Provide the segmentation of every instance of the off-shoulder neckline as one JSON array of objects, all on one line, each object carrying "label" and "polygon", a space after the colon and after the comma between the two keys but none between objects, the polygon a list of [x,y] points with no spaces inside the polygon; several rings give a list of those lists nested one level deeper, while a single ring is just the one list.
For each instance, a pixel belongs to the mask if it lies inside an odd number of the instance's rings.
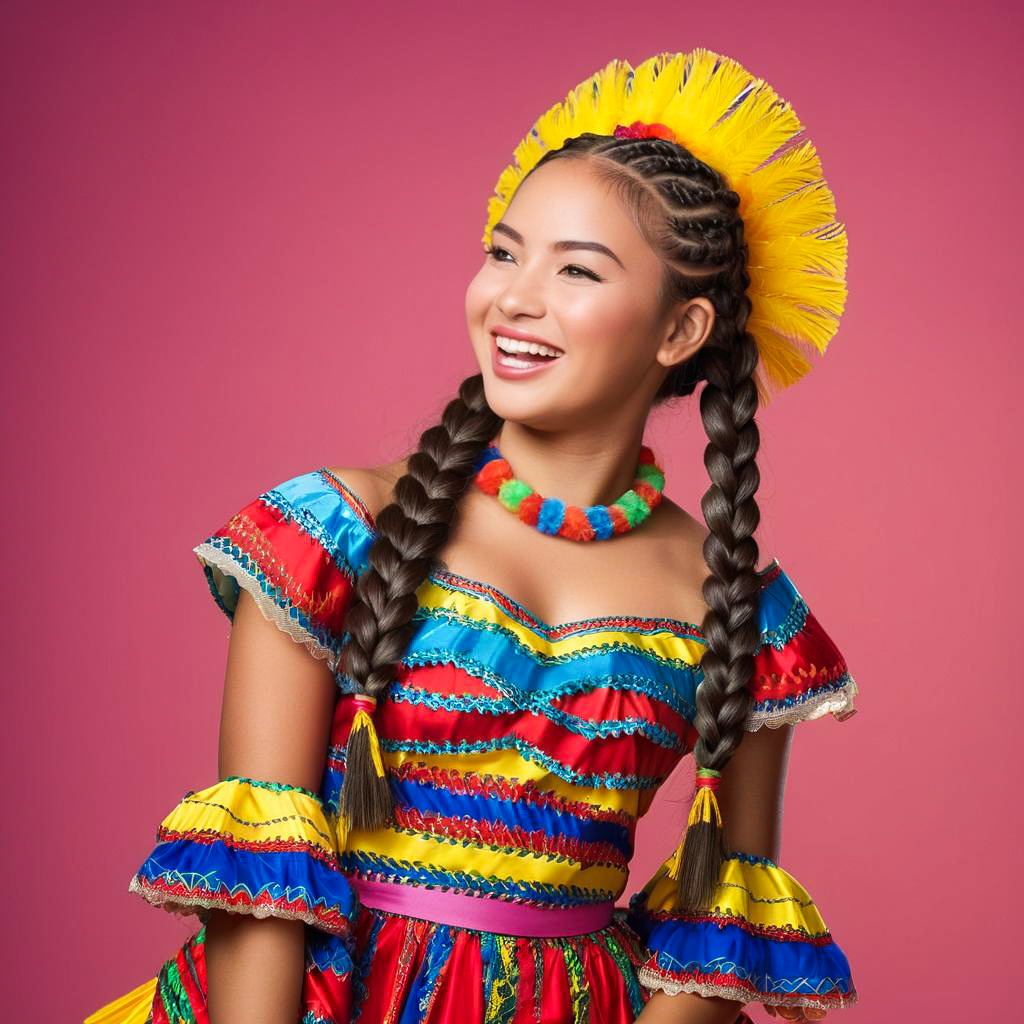
[{"label": "off-shoulder neckline", "polygon": [[[706,638],[699,624],[668,616],[614,615],[599,615],[553,624],[547,623],[504,590],[489,582],[468,577],[436,566],[428,574],[428,579],[448,590],[460,587],[481,592],[489,602],[506,611],[510,610],[527,625],[548,637],[554,634],[561,636],[627,622],[636,625],[634,629],[626,628],[625,632],[648,632],[667,627],[673,632],[701,640]],[[360,524],[370,539],[377,537],[375,517],[361,497],[328,467],[321,467],[319,472],[330,480],[355,513]],[[782,570],[778,558],[773,558],[770,564],[756,574],[762,579],[761,590]]]}]

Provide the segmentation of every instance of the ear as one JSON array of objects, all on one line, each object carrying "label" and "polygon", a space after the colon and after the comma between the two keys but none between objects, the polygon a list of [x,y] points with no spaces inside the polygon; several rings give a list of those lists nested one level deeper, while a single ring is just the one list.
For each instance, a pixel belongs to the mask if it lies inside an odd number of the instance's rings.
[{"label": "ear", "polygon": [[659,363],[669,369],[693,356],[707,340],[713,327],[715,318],[715,310],[709,299],[698,297],[675,306],[671,314],[666,334],[656,353],[656,357]]}]

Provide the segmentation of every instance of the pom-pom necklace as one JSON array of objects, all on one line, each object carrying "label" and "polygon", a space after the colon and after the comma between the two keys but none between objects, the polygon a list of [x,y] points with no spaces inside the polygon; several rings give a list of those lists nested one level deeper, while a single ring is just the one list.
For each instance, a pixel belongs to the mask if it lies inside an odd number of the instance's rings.
[{"label": "pom-pom necklace", "polygon": [[494,443],[485,449],[477,463],[475,482],[484,493],[494,496],[522,521],[543,533],[577,541],[606,540],[634,529],[646,520],[661,499],[665,481],[664,474],[648,446],[641,447],[633,486],[613,503],[587,506],[567,505],[556,498],[545,498],[517,477]]}]

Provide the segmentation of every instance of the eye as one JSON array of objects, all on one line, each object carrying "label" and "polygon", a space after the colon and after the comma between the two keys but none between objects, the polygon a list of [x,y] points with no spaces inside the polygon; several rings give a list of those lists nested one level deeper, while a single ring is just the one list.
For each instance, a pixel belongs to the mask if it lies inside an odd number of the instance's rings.
[{"label": "eye", "polygon": [[508,250],[500,246],[491,245],[486,247],[485,248],[485,252],[500,262],[498,255],[500,253],[504,253],[508,255],[511,255]]},{"label": "eye", "polygon": [[576,277],[583,276],[596,281],[600,281],[602,279],[596,274],[587,268],[577,265],[571,264],[562,269],[567,270],[576,270],[580,271],[580,274],[570,274],[569,277]]}]

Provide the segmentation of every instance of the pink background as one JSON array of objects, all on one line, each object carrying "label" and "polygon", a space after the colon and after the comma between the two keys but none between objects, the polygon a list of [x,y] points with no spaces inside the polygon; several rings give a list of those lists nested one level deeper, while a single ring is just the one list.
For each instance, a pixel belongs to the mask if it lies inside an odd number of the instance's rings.
[{"label": "pink background", "polygon": [[[645,0],[645,4],[559,3],[349,5],[6,3],[0,32],[4,147],[4,538],[6,646],[5,1019],[70,1022],[152,976],[196,923],[152,909],[126,889],[163,816],[183,793],[216,779],[216,741],[227,622],[213,604],[190,548],[264,488],[319,465],[377,464],[412,446],[474,364],[465,334],[462,293],[479,263],[486,200],[515,143],[539,114],[607,60],[704,45],[735,57],[792,101],[819,149],[850,238],[850,303],[840,331],[821,366],[762,414],[762,553],[778,557],[845,654],[862,690],[857,717],[841,725],[829,718],[797,728],[780,862],[808,887],[853,965],[862,1004],[832,1016],[842,1020],[990,1020],[1009,1006],[1018,971],[1016,857],[1019,712],[1020,491],[1018,443],[1022,340],[1018,322],[1020,17],[1012,4],[841,3],[691,4]],[[699,416],[692,406],[658,419],[649,435],[666,460],[670,495],[697,513],[706,481]],[[666,854],[685,810],[675,785],[642,825],[631,892]]]}]

